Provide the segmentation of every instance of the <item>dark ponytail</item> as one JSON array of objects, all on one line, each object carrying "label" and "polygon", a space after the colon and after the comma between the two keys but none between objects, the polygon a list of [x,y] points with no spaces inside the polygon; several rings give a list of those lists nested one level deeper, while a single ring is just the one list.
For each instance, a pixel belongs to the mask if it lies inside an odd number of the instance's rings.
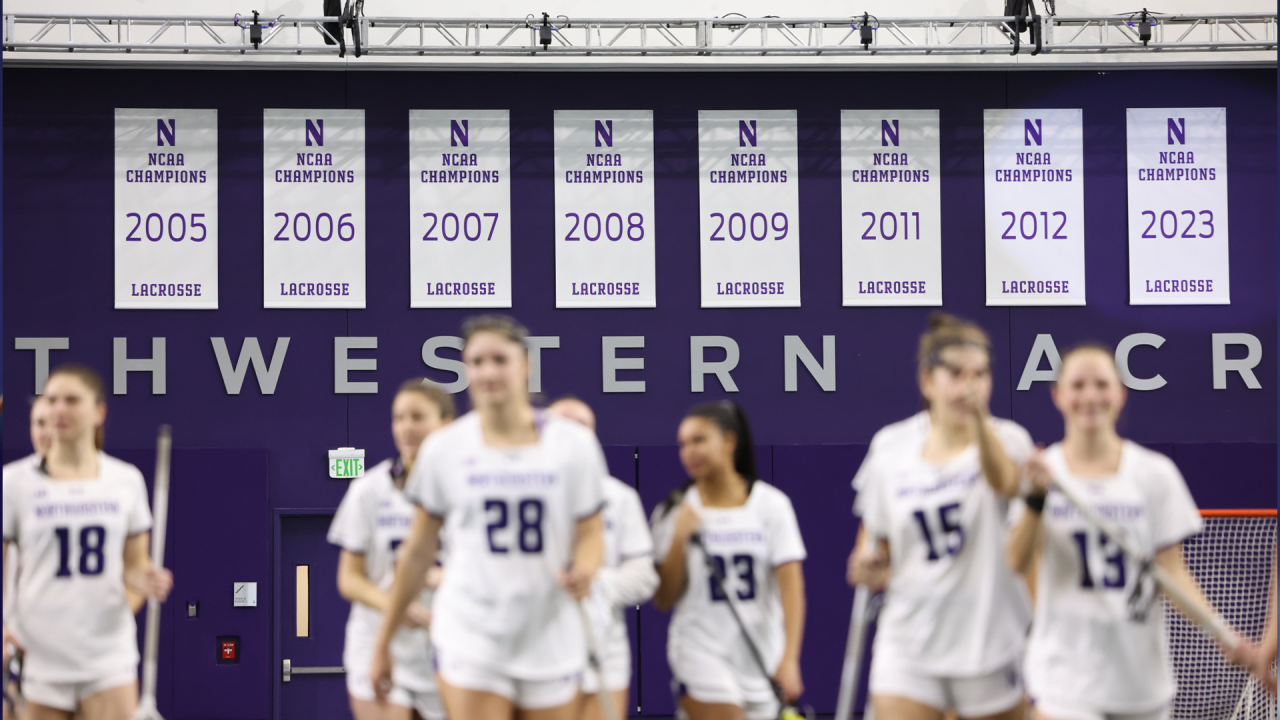
[{"label": "dark ponytail", "polygon": [[[733,401],[724,400],[695,406],[686,414],[686,418],[696,417],[706,419],[719,427],[722,432],[732,433],[737,437],[733,460],[735,470],[747,483],[748,491],[759,477],[751,432],[748,420],[742,407]],[[657,517],[662,518],[681,502],[689,489],[694,484],[692,480],[688,480],[661,502],[657,510]]]}]

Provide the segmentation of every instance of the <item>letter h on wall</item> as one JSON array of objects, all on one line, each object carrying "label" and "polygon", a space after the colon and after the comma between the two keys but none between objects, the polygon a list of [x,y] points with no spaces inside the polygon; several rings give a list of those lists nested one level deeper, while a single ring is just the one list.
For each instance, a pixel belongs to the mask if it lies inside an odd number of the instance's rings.
[{"label": "letter h on wall", "polygon": [[757,147],[757,121],[753,120],[747,121],[739,120],[739,143],[740,147],[746,147],[748,144],[753,147]]},{"label": "letter h on wall", "polygon": [[1186,125],[1185,118],[1167,118],[1167,144],[1172,145],[1176,143],[1185,145]]},{"label": "letter h on wall", "polygon": [[165,119],[157,119],[157,146],[164,146],[166,140],[170,146],[176,145],[176,119],[169,119],[167,125]]},{"label": "letter h on wall", "polygon": [[316,146],[324,146],[324,123],[323,119],[315,119],[317,120],[305,119],[305,126],[306,146],[313,146],[313,141]]},{"label": "letter h on wall", "polygon": [[1024,145],[1029,146],[1033,144],[1040,146],[1042,145],[1042,119],[1024,119]]},{"label": "letter h on wall", "polygon": [[604,146],[613,147],[613,127],[612,120],[603,120],[605,121],[596,120],[594,123],[594,143],[595,147],[602,147],[602,141]]},{"label": "letter h on wall", "polygon": [[454,147],[460,144],[464,147],[469,147],[469,121],[465,119],[461,120],[450,120],[450,145]]}]

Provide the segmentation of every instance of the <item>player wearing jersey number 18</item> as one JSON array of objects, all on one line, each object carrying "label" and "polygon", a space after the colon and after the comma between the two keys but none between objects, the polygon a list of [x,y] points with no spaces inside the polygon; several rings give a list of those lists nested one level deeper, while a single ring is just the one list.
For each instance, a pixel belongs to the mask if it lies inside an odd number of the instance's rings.
[{"label": "player wearing jersey number 18", "polygon": [[6,466],[3,479],[3,534],[5,556],[11,543],[17,545],[20,570],[12,612],[6,612],[4,640],[25,649],[23,688],[27,718],[70,720],[74,713],[97,720],[128,720],[137,707],[137,631],[125,589],[164,601],[173,585],[170,572],[152,565],[149,552],[151,517],[144,480],[137,468],[100,452],[106,412],[105,393],[100,377],[87,367],[67,365],[52,371],[42,392],[52,424],[53,442],[41,462]]},{"label": "player wearing jersey number 18", "polygon": [[406,485],[406,495],[418,506],[409,535],[405,540],[369,671],[380,699],[391,689],[391,639],[434,560],[441,528],[448,532],[448,566],[433,601],[432,638],[439,690],[449,717],[470,720],[571,720],[576,713],[581,675],[586,663],[586,644],[577,601],[587,596],[602,559],[602,481],[607,472],[601,447],[591,432],[577,423],[534,410],[529,401],[527,385],[530,371],[525,329],[507,317],[483,316],[464,323],[463,359],[474,411],[432,434],[423,444]]},{"label": "player wearing jersey number 18", "polygon": [[987,408],[992,389],[990,341],[980,327],[945,314],[935,314],[921,339],[917,362],[919,388],[928,410],[879,430],[855,479],[856,509],[863,523],[849,563],[849,582],[886,593],[873,648],[869,688],[877,720],[941,720],[948,710],[963,718],[1022,719],[1023,697],[1019,665],[1030,612],[1025,585],[1004,563],[1005,523],[1009,500],[1018,490],[1018,467],[1034,450],[1028,433],[1013,422],[991,417]]},{"label": "player wearing jersey number 18", "polygon": [[352,604],[345,635],[343,658],[352,713],[356,720],[409,720],[414,712],[426,720],[444,720],[444,712],[436,688],[428,629],[430,622],[430,595],[435,583],[429,575],[427,589],[408,606],[404,623],[392,640],[392,654],[395,662],[394,685],[386,703],[378,703],[368,672],[374,643],[394,575],[396,550],[408,534],[414,512],[413,504],[403,495],[404,484],[425,438],[451,421],[455,414],[453,399],[438,386],[420,378],[404,382],[393,399],[391,429],[399,457],[382,461],[351,483],[333,519],[327,540],[341,548],[337,581],[340,594]]},{"label": "player wearing jersey number 18", "polygon": [[791,501],[778,489],[758,479],[749,426],[741,407],[724,400],[693,408],[678,428],[680,459],[691,480],[678,489],[653,512],[653,535],[660,585],[653,602],[660,610],[674,609],[668,637],[668,658],[682,711],[692,720],[775,720],[780,711],[773,684],[787,703],[804,693],[799,663],[806,609],[802,566],[806,552]]},{"label": "player wearing jersey number 18", "polygon": [[[1063,355],[1051,397],[1064,418],[1065,438],[1034,457],[1026,466],[1031,489],[1008,541],[1008,562],[1018,572],[1039,560],[1035,617],[1026,657],[1027,686],[1038,720],[1164,720],[1175,689],[1165,638],[1164,614],[1144,584],[1141,558],[1132,557],[1090,522],[1063,494],[1049,487],[1054,480],[1082,488],[1094,511],[1121,529],[1129,544],[1139,548],[1164,570],[1188,601],[1211,615],[1212,610],[1184,563],[1181,543],[1203,529],[1201,517],[1180,472],[1169,458],[1119,437],[1115,424],[1127,396],[1110,350],[1097,346],[1082,346]],[[1234,663],[1249,666],[1256,651],[1251,640],[1239,636],[1236,649],[1223,652]],[[1168,596],[1183,613],[1188,611],[1173,594]]]}]

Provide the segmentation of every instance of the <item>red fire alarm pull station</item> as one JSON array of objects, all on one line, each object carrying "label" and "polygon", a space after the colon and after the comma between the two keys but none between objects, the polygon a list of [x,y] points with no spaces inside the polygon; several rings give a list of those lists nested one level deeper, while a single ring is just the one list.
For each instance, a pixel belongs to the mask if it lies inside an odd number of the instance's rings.
[{"label": "red fire alarm pull station", "polygon": [[218,647],[217,664],[239,664],[239,650],[240,640],[238,636],[221,636],[217,639]]}]

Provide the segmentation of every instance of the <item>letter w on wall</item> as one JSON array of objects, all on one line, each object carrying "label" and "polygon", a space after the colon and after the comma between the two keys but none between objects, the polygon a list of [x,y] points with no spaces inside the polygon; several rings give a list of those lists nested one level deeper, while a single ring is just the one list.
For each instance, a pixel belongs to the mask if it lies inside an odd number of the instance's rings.
[{"label": "letter w on wall", "polygon": [[212,337],[211,340],[227,394],[232,395],[239,395],[249,367],[251,363],[262,394],[267,395],[274,394],[290,340],[289,336],[277,338],[270,365],[266,363],[257,337],[245,337],[237,360],[233,366],[224,337]]}]

